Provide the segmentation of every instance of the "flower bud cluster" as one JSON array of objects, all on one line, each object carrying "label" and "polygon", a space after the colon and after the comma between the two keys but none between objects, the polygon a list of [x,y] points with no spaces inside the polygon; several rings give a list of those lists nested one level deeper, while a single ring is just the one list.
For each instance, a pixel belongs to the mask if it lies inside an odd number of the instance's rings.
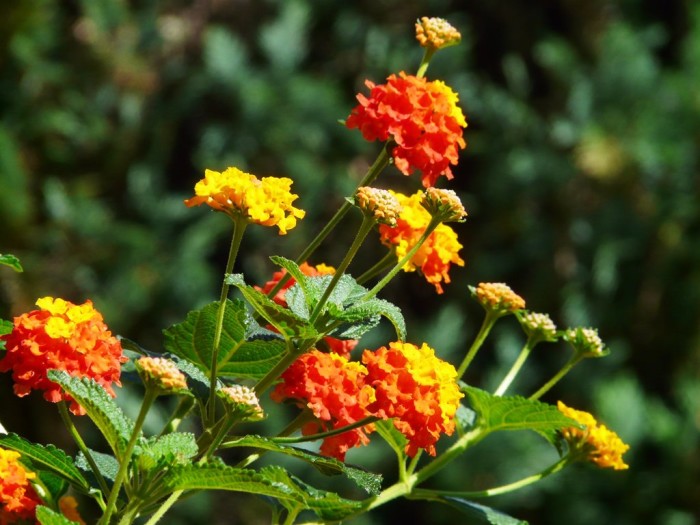
[{"label": "flower bud cluster", "polygon": [[355,196],[355,204],[367,215],[373,217],[377,223],[395,227],[402,208],[398,200],[390,191],[371,187],[359,187]]}]

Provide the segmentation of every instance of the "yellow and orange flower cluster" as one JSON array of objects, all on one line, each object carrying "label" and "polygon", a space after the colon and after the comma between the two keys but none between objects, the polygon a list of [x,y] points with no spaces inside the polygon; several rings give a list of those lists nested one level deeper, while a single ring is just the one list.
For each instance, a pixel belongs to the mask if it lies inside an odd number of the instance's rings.
[{"label": "yellow and orange flower cluster", "polygon": [[15,318],[12,332],[0,338],[6,342],[6,353],[0,361],[0,372],[12,371],[15,393],[22,398],[32,390],[43,390],[45,399],[52,402],[71,401],[70,410],[77,415],[85,414],[84,410],[55,383],[48,379],[47,372],[52,369],[62,370],[75,377],[86,377],[95,380],[114,398],[113,385],[121,386],[120,382],[121,364],[128,359],[123,355],[121,345],[104,324],[102,316],[93,306],[90,300],[79,306],[59,298],[45,297],[35,302],[39,308]]},{"label": "yellow and orange flower cluster", "polygon": [[34,473],[27,471],[19,461],[20,453],[0,448],[0,524],[9,524],[23,522],[35,522],[35,512],[36,506],[42,503],[39,497],[29,482],[36,477]]},{"label": "yellow and orange flower cluster", "polygon": [[[272,393],[272,399],[279,401],[289,398],[296,400],[302,406],[310,409],[317,420],[309,423],[302,428],[302,434],[307,435],[339,428],[358,422],[370,415],[366,407],[374,401],[374,389],[366,383],[367,369],[359,363],[349,361],[336,353],[324,353],[317,350],[313,350],[299,358],[281,375],[282,381]],[[324,439],[321,448],[323,454],[344,460],[346,452],[353,447],[369,443],[368,433],[374,431],[374,426],[370,424]]]},{"label": "yellow and orange flower cluster", "polygon": [[[281,375],[282,381],[271,395],[277,402],[289,398],[312,411],[317,420],[305,426],[301,431],[307,435],[351,425],[370,416],[386,419],[393,418],[394,425],[407,439],[406,453],[413,457],[420,448],[435,456],[435,444],[442,434],[451,435],[455,428],[454,418],[462,396],[456,383],[457,373],[452,365],[436,357],[433,349],[424,344],[420,347],[407,343],[395,342],[374,352],[367,350],[363,354],[362,363],[352,362],[334,353],[329,354],[314,350],[300,357]],[[368,443],[368,434],[375,430],[371,424],[324,439],[320,452],[343,460],[348,449]]]},{"label": "yellow and orange flower cluster", "polygon": [[435,444],[442,434],[451,435],[455,429],[454,419],[462,396],[457,384],[457,372],[451,364],[436,357],[434,350],[424,343],[421,347],[408,343],[395,342],[374,352],[364,351],[362,361],[368,371],[368,381],[375,389],[376,401],[369,408],[377,416],[385,418],[393,418],[393,424],[408,440],[405,452],[412,457],[420,449],[424,449],[431,455],[435,455]]},{"label": "yellow and orange flower cluster", "polygon": [[297,195],[290,193],[292,180],[288,178],[268,177],[259,178],[234,167],[230,167],[222,172],[205,169],[205,177],[195,185],[195,196],[184,201],[188,208],[206,203],[215,210],[234,216],[243,216],[250,222],[265,226],[277,226],[281,236],[296,226],[297,220],[305,216],[305,212],[294,207],[292,203],[297,199]]},{"label": "yellow and orange flower cluster", "polygon": [[[357,340],[343,340],[331,337],[324,337],[323,341],[330,351],[338,354],[347,358],[357,344]],[[323,264],[312,266],[305,262],[300,265],[300,269],[306,276],[313,277],[317,277],[325,275],[333,275],[336,268]],[[264,284],[263,287],[256,287],[257,289],[268,295],[278,283],[286,276],[287,272],[283,269],[274,273],[272,279]],[[292,278],[289,278],[276,293],[272,300],[284,307],[288,307],[285,297],[286,291],[297,282]]]},{"label": "yellow and orange flower cluster", "polygon": [[[449,270],[452,264],[464,266],[464,262],[458,253],[462,246],[458,241],[456,232],[449,226],[445,224],[439,224],[403,269],[407,272],[419,270],[430,284],[434,285],[438,294],[444,293],[441,284],[450,282]],[[402,259],[418,241],[425,231],[431,220],[431,215],[422,205],[423,193],[419,191],[410,197],[400,193],[392,192],[401,205],[402,209],[395,227],[391,227],[383,224],[379,226],[380,239],[383,244],[393,249],[398,260]]]},{"label": "yellow and orange flower cluster", "polygon": [[450,166],[457,164],[459,150],[467,147],[463,137],[463,130],[467,125],[464,115],[458,105],[458,95],[442,81],[433,81],[401,72],[398,76],[393,74],[388,77],[386,84],[376,84],[368,80],[364,83],[370,90],[369,98],[361,93],[357,95],[358,104],[346,121],[346,126],[351,129],[358,128],[367,141],[386,141],[390,139],[395,143],[392,154],[395,165],[406,176],[417,170],[421,172],[424,187],[434,186],[439,176],[444,175],[449,179],[454,178]]},{"label": "yellow and orange flower cluster", "polygon": [[575,453],[580,452],[588,460],[603,468],[612,468],[616,470],[624,470],[629,468],[622,459],[622,455],[629,450],[629,445],[625,444],[617,434],[598,422],[590,413],[573,409],[558,401],[557,408],[566,416],[586,426],[584,430],[572,427],[563,430],[562,435]]}]

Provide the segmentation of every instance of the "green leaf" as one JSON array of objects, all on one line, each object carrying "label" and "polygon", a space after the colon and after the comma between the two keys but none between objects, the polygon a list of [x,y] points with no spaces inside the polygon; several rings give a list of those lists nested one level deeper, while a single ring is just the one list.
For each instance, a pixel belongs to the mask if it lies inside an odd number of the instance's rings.
[{"label": "green leaf", "polygon": [[74,525],[76,522],[70,520],[61,514],[56,512],[48,507],[40,505],[36,507],[36,518],[41,525]]},{"label": "green leaf", "polygon": [[[274,335],[260,329],[249,317],[242,301],[227,301],[225,309],[223,326],[217,362],[217,369],[220,376],[258,379],[262,377],[278,362],[285,350],[285,342]],[[207,374],[210,370],[214,344],[214,333],[218,315],[219,303],[214,302],[198,310],[189,312],[184,322],[175,325],[164,331],[165,339],[164,347],[171,353],[195,365],[205,378],[204,385],[209,389],[209,380]],[[182,363],[177,364],[182,370],[196,380],[197,373],[193,369],[185,370]]]},{"label": "green leaf", "polygon": [[305,296],[309,297],[312,295],[308,285],[308,278],[294,261],[288,259],[280,256],[271,256],[270,258],[272,262],[286,270],[301,288]]},{"label": "green leaf", "polygon": [[[406,328],[404,319],[401,310],[396,306],[388,301],[378,298],[374,298],[353,305],[342,312],[334,308],[329,308],[329,312],[333,317],[334,320],[349,323],[353,327],[356,323],[365,321],[371,323],[375,317],[382,316],[388,319],[394,327],[399,340],[405,341],[406,337]],[[347,329],[343,330],[342,327],[338,332],[339,336],[348,337]]]},{"label": "green leaf", "polygon": [[446,503],[458,509],[468,515],[479,520],[479,522],[494,525],[529,525],[526,521],[516,519],[492,508],[463,499],[455,497],[443,497],[442,500]]},{"label": "green leaf", "polygon": [[88,482],[83,476],[78,469],[71,458],[63,451],[50,444],[46,445],[35,444],[13,433],[0,436],[0,444],[5,448],[13,450],[21,454],[23,458],[27,458],[35,465],[52,472],[84,491],[89,490],[90,486]]},{"label": "green leaf", "polygon": [[408,442],[405,436],[401,432],[396,429],[391,420],[380,420],[375,423],[375,427],[378,433],[396,453],[398,457],[402,459],[406,457],[405,448]]},{"label": "green leaf", "polygon": [[117,457],[121,457],[131,436],[135,424],[130,421],[109,395],[100,385],[90,378],[79,378],[71,376],[64,371],[50,370],[47,375],[50,380],[59,384],[85,409],[86,413],[99,429]]},{"label": "green leaf", "polygon": [[[112,455],[99,452],[93,450],[89,450],[90,454],[103,478],[108,481],[110,485],[114,482],[119,468],[119,464],[116,458]],[[79,452],[76,458],[76,466],[85,472],[90,479],[94,479],[94,474],[87,460],[82,452]]]},{"label": "green leaf", "polygon": [[295,314],[290,310],[281,306],[268,297],[263,293],[253,287],[246,285],[241,274],[231,274],[226,277],[226,282],[237,287],[254,310],[260,315],[282,335],[288,337],[295,337],[304,340],[316,340],[319,336],[318,332],[303,318]]},{"label": "green leaf", "polygon": [[249,435],[226,443],[226,447],[249,447],[282,453],[300,459],[309,463],[319,470],[323,475],[345,475],[359,486],[372,495],[378,495],[381,489],[382,476],[344,463],[338,460],[288,445],[277,443],[268,438],[253,435]]},{"label": "green leaf", "polygon": [[35,470],[32,465],[32,469],[37,473],[37,480],[43,487],[47,493],[42,495],[43,501],[49,503],[56,502],[67,492],[69,485],[68,481],[50,471],[40,470]]},{"label": "green leaf", "polygon": [[5,335],[11,333],[14,327],[14,323],[13,322],[8,320],[0,319],[0,336]]},{"label": "green leaf", "polygon": [[9,254],[0,254],[0,265],[9,266],[17,272],[23,272],[22,266],[19,260],[16,256]]},{"label": "green leaf", "polygon": [[577,422],[563,415],[555,406],[517,396],[495,396],[477,388],[464,385],[462,391],[467,394],[471,405],[478,415],[478,424],[487,432],[521,430],[532,430],[541,434],[551,442],[556,443],[556,435],[557,431],[567,427],[582,427]]},{"label": "green leaf", "polygon": [[173,432],[173,433],[151,438],[144,443],[139,458],[139,463],[146,471],[161,466],[180,465],[189,463],[190,459],[197,455],[198,448],[194,434],[189,433]]}]

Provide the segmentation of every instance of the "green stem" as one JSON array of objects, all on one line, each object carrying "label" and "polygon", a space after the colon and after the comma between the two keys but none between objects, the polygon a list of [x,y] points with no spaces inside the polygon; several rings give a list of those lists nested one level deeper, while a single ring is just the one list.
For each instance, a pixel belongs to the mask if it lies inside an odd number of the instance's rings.
[{"label": "green stem", "polygon": [[465,357],[457,371],[457,377],[461,378],[464,374],[493,327],[495,323],[500,316],[492,311],[487,310],[483,322],[477,335]]},{"label": "green stem", "polygon": [[442,221],[439,217],[433,216],[425,230],[417,242],[393,268],[387,275],[383,278],[359,300],[359,302],[367,300],[373,297],[390,282],[393,278],[411,259],[422,245]]},{"label": "green stem", "polygon": [[344,433],[353,429],[365,426],[381,419],[372,415],[352,424],[328,431],[314,434],[295,437],[282,437],[272,438],[272,441],[276,443],[286,444],[299,443],[318,440],[319,439],[323,439]]},{"label": "green stem", "polygon": [[179,490],[172,493],[163,503],[159,508],[151,517],[146,523],[145,525],[155,525],[163,516],[177,501],[184,491],[183,490]]},{"label": "green stem", "polygon": [[411,460],[407,468],[407,472],[409,475],[413,474],[417,466],[422,455],[422,450],[418,450],[418,451]]},{"label": "green stem", "polygon": [[578,353],[573,355],[557,373],[546,383],[542,387],[528,398],[532,400],[537,400],[548,391],[572,369],[577,364],[585,357],[583,354]]},{"label": "green stem", "polygon": [[[297,264],[305,263],[353,206],[351,202],[344,200],[343,204],[329,221],[296,259]],[[381,172],[389,163],[390,158],[387,151],[388,147],[388,142],[379,154],[376,160],[370,167],[364,177],[356,188],[369,185],[378,177]],[[267,295],[272,298],[292,276],[286,273],[272,289]]]},{"label": "green stem", "polygon": [[113,486],[108,499],[105,513],[98,523],[102,525],[108,525],[112,514],[115,510],[116,504],[121,487],[126,477],[134,448],[140,436],[141,430],[147,414],[158,394],[153,388],[147,388],[144,397],[139,414],[138,414],[131,437],[121,459],[119,469],[115,478]]},{"label": "green stem", "polygon": [[436,50],[434,48],[426,47],[423,56],[416,75],[419,78],[424,77],[429,65],[429,63]]},{"label": "green stem", "polygon": [[290,341],[287,341],[287,353],[267,372],[265,376],[258,381],[254,388],[256,394],[259,398],[293,362],[302,354],[305,349],[299,350],[294,348]]},{"label": "green stem", "polygon": [[227,298],[230,286],[227,282],[226,276],[232,272],[246,227],[248,223],[244,217],[237,215],[234,219],[234,228],[223,282],[220,296],[218,313],[215,327],[213,348],[210,366],[210,390],[208,404],[208,414],[207,419],[209,425],[213,424],[216,416],[216,399],[217,369],[219,349],[223,328]]},{"label": "green stem", "polygon": [[347,268],[354,258],[365,239],[376,223],[374,218],[367,215],[363,215],[363,221],[354,239],[343,260],[337,268],[323,294],[310,316],[309,322],[313,324],[321,313],[329,297]]},{"label": "green stem", "polygon": [[95,500],[104,512],[105,504],[102,495],[106,495],[109,493],[109,489],[103,476],[93,457],[82,438],[78,432],[70,417],[65,401],[59,401],[58,406],[60,416],[69,433],[86,459],[102,491],[101,495],[95,495]]},{"label": "green stem", "polygon": [[356,281],[358,284],[362,284],[375,276],[391,267],[393,261],[395,257],[394,251],[389,251],[382,259],[369,269],[357,278]]},{"label": "green stem", "polygon": [[506,391],[521,369],[535,345],[537,341],[528,339],[514,363],[494,393],[495,396],[502,396]]},{"label": "green stem", "polygon": [[411,495],[417,499],[433,499],[441,500],[445,497],[472,498],[485,498],[500,495],[517,490],[523,487],[534,483],[563,469],[569,462],[569,457],[564,457],[549,467],[538,473],[524,478],[515,482],[492,488],[480,491],[437,491],[425,489],[416,489]]}]

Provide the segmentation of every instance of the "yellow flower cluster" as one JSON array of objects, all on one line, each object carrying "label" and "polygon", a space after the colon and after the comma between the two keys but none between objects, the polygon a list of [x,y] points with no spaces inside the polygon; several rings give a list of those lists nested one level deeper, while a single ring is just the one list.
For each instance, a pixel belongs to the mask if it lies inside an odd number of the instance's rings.
[{"label": "yellow flower cluster", "polygon": [[629,445],[625,444],[615,432],[600,424],[596,420],[590,413],[573,409],[559,401],[557,407],[564,415],[586,426],[584,430],[572,427],[563,430],[562,435],[575,452],[580,450],[586,459],[603,468],[612,468],[616,470],[623,470],[629,468],[622,459],[622,455],[629,449]]},{"label": "yellow flower cluster", "polygon": [[461,35],[457,29],[444,19],[435,17],[423,17],[415,23],[416,38],[422,47],[431,48],[435,50],[458,44],[461,40]]},{"label": "yellow flower cluster", "polygon": [[305,216],[305,212],[291,205],[298,196],[291,193],[291,179],[283,177],[264,177],[260,179],[235,167],[230,167],[222,172],[205,169],[205,177],[195,185],[195,197],[185,200],[185,204],[189,207],[197,206],[205,203],[217,211],[221,211],[232,216],[243,216],[250,222],[265,226],[277,226],[281,235],[286,234],[288,230],[295,227],[297,220]]},{"label": "yellow flower cluster", "polygon": [[68,339],[71,338],[76,330],[78,324],[88,321],[95,317],[96,313],[91,303],[87,303],[80,305],[75,305],[60,298],[44,297],[36,300],[36,305],[43,310],[48,312],[53,315],[47,321],[45,327],[45,331],[48,336],[54,339],[64,338]]}]

